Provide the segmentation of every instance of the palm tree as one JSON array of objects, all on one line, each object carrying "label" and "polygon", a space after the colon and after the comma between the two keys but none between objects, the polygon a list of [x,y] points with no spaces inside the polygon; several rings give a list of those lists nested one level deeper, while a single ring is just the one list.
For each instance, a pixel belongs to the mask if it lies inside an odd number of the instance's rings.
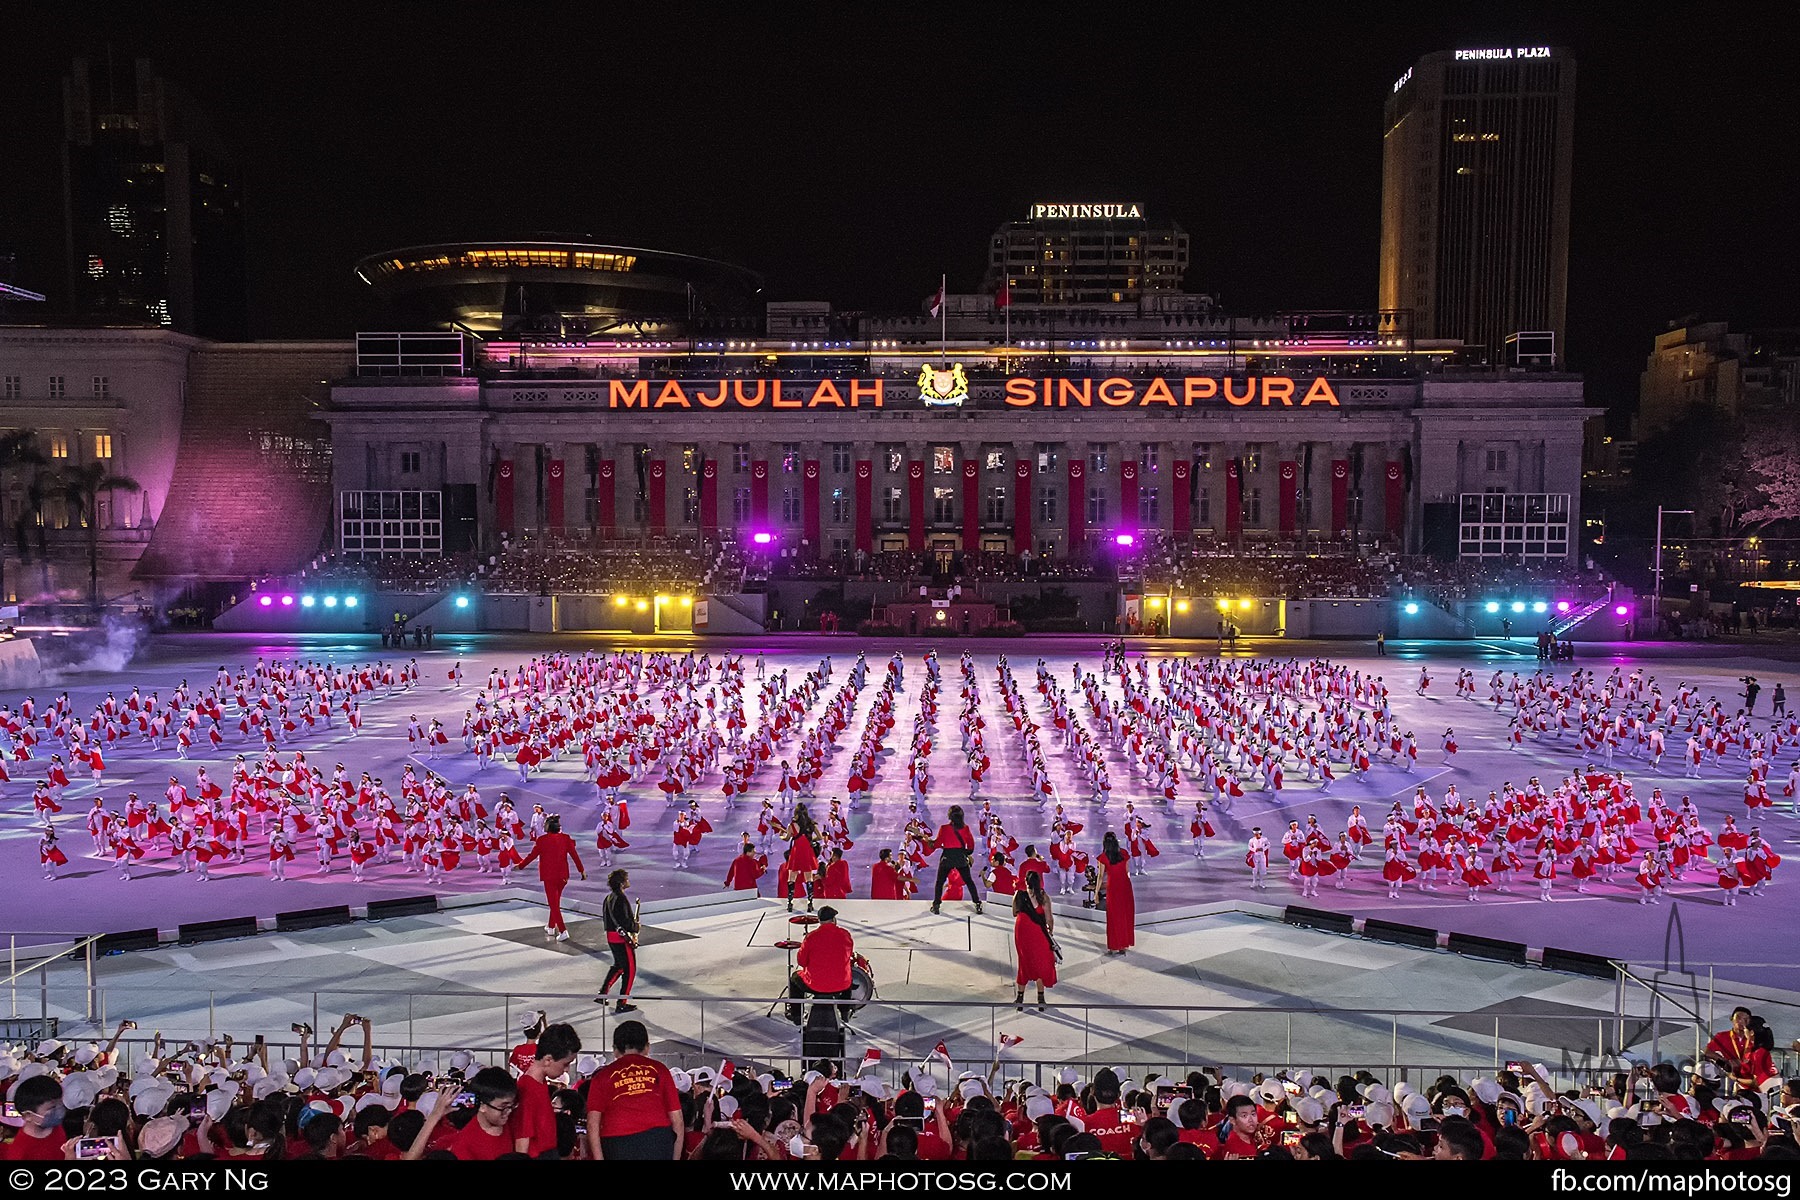
[{"label": "palm tree", "polygon": [[141,484],[129,476],[111,474],[108,463],[96,461],[62,469],[56,482],[56,488],[76,519],[80,520],[86,530],[86,535],[90,573],[90,604],[98,610],[101,603],[98,578],[99,536],[97,504],[101,495],[121,491],[132,493],[142,492]]},{"label": "palm tree", "polygon": [[[4,492],[8,477],[13,469],[29,466],[35,467],[42,466],[46,461],[36,445],[36,433],[32,430],[11,430],[0,434],[0,492]],[[26,540],[27,529],[34,509],[31,503],[22,504],[13,528],[22,562],[27,557]],[[0,545],[0,602],[6,597],[4,569],[4,549]]]}]

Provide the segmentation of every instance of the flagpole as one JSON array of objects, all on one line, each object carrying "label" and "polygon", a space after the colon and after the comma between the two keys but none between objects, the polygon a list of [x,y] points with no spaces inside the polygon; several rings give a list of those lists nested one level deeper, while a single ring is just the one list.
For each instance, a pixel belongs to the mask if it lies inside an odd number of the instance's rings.
[{"label": "flagpole", "polygon": [[947,368],[947,274],[941,274],[939,295],[941,326],[940,350],[941,366]]}]

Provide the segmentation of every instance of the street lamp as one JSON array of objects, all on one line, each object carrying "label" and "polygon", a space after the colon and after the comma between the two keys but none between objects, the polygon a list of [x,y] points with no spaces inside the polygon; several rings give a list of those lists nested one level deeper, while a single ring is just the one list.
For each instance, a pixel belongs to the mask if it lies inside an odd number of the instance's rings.
[{"label": "street lamp", "polygon": [[1661,568],[1663,515],[1694,515],[1694,510],[1669,510],[1658,504],[1656,542],[1654,557],[1654,589],[1651,603],[1652,629],[1658,631],[1651,636],[1660,636],[1660,602],[1662,590],[1662,572]]}]

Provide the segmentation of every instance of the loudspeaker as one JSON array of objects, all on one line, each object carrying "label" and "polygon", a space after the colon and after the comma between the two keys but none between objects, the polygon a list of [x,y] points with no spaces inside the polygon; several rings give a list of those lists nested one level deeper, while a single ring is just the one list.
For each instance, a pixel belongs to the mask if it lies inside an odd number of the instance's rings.
[{"label": "loudspeaker", "polygon": [[1422,553],[1445,563],[1455,562],[1459,556],[1459,532],[1458,505],[1454,502],[1425,502],[1422,507]]},{"label": "loudspeaker", "polygon": [[103,934],[96,944],[96,952],[102,955],[147,949],[156,949],[159,944],[158,931],[154,928],[150,928]]},{"label": "loudspeaker", "polygon": [[443,488],[443,516],[442,535],[444,553],[449,554],[472,551],[476,548],[477,528],[477,511],[476,484],[449,484]]},{"label": "loudspeaker", "polygon": [[439,909],[437,895],[428,895],[373,901],[368,905],[368,919],[372,921],[396,917],[434,913]]},{"label": "loudspeaker", "polygon": [[1617,975],[1613,961],[1602,956],[1550,947],[1546,947],[1543,952],[1542,965],[1544,969],[1569,973],[1604,979],[1613,979]]},{"label": "loudspeaker", "polygon": [[349,905],[339,905],[277,913],[276,928],[282,932],[292,932],[348,924],[352,921]]},{"label": "loudspeaker", "polygon": [[1290,905],[1283,911],[1283,923],[1299,927],[1316,929],[1327,932],[1347,935],[1353,933],[1353,919],[1352,915]]},{"label": "loudspeaker", "polygon": [[184,944],[253,936],[259,931],[255,917],[242,917],[198,922],[182,923],[178,928],[178,943]]},{"label": "loudspeaker", "polygon": [[1429,949],[1436,949],[1437,931],[1421,927],[1385,921],[1371,918],[1365,921],[1363,932],[1364,936],[1374,940]]},{"label": "loudspeaker", "polygon": [[1526,963],[1526,949],[1523,943],[1514,942],[1456,933],[1451,933],[1447,940],[1447,947],[1451,952],[1479,958],[1521,965]]}]

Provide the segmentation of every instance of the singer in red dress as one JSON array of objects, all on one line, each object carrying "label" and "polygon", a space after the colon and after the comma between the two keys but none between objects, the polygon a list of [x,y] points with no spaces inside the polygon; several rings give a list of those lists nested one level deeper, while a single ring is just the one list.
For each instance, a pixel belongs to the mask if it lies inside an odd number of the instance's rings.
[{"label": "singer in red dress", "polygon": [[1057,979],[1055,955],[1052,946],[1053,919],[1050,903],[1043,888],[1041,872],[1025,876],[1025,884],[1016,893],[1013,901],[1015,946],[1017,963],[1015,983],[1015,1008],[1023,1012],[1025,986],[1035,981],[1039,1010],[1045,1009],[1045,988],[1055,986]]},{"label": "singer in red dress", "polygon": [[1100,881],[1099,894],[1106,912],[1107,954],[1122,954],[1134,944],[1135,901],[1133,889],[1129,876],[1130,858],[1121,848],[1116,834],[1110,831],[1105,835],[1099,861],[1103,873]]}]

